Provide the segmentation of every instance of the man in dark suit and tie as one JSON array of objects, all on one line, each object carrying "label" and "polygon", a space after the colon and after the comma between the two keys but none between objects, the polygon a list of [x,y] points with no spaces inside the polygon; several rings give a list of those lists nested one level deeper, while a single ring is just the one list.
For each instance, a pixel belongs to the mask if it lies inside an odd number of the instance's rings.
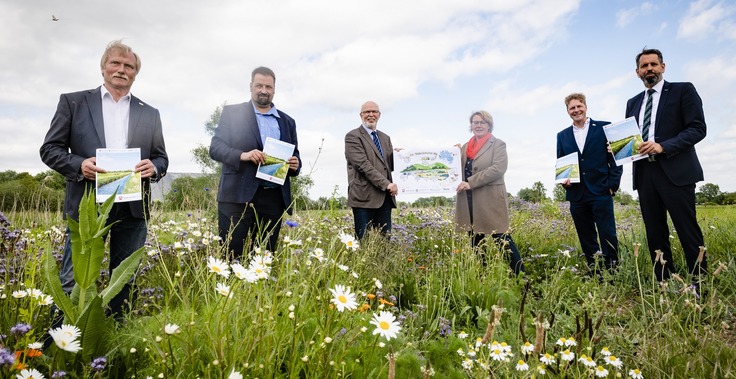
[{"label": "man in dark suit and tie", "polygon": [[[705,273],[707,268],[704,252],[704,239],[696,218],[695,195],[695,184],[705,178],[694,146],[706,136],[706,126],[701,99],[691,82],[673,83],[662,80],[665,67],[661,51],[654,49],[645,49],[636,56],[636,73],[648,89],[627,101],[626,117],[635,116],[640,126],[643,140],[639,153],[648,154],[649,158],[633,162],[633,186],[638,192],[641,211],[645,225],[649,250],[651,255],[657,280],[661,281],[669,278],[672,272],[676,272],[669,239],[670,231],[667,220],[667,212],[670,215],[685,255],[689,273],[698,276]],[[656,254],[661,251],[661,258]]]},{"label": "man in dark suit and tie", "polygon": [[[271,252],[276,251],[284,210],[291,214],[290,177],[298,175],[302,164],[299,155],[295,120],[277,108],[272,102],[275,91],[275,74],[270,68],[258,67],[252,71],[250,87],[251,101],[224,106],[210,146],[210,158],[223,163],[218,194],[218,220],[219,234],[226,246],[228,255],[237,260],[243,255],[246,241],[250,238],[249,247],[253,244],[266,247]],[[288,161],[289,168],[284,185],[279,185],[256,177],[256,172],[259,165],[265,163],[264,144],[268,137],[295,145],[293,154]]]},{"label": "man in dark suit and tie", "polygon": [[380,118],[380,111],[378,106],[375,102],[369,101],[362,105],[360,115],[363,124],[345,135],[345,155],[347,162],[348,186],[348,206],[352,207],[354,218],[355,232],[357,239],[362,239],[368,227],[380,229],[382,235],[387,235],[391,230],[391,210],[396,207],[395,197],[398,191],[397,185],[392,182],[392,172],[394,168],[393,157],[393,149],[390,138],[387,134],[377,130],[377,123]]},{"label": "man in dark suit and tie", "polygon": [[618,260],[617,252],[618,246],[614,213],[613,196],[619,187],[623,168],[617,166],[612,154],[607,151],[607,142],[603,128],[607,121],[595,121],[587,117],[587,107],[585,95],[581,93],[572,93],[565,98],[566,108],[574,124],[557,133],[557,158],[577,152],[581,183],[570,183],[569,179],[562,184],[566,190],[566,198],[570,203],[570,210],[587,264],[593,273],[598,273],[594,254],[601,252],[605,268],[611,271],[616,267]]},{"label": "man in dark suit and tie", "polygon": [[[79,205],[84,192],[95,188],[96,172],[105,173],[105,167],[96,166],[96,148],[114,149],[139,148],[142,160],[135,165],[135,171],[140,172],[143,179],[143,200],[113,204],[107,223],[114,224],[110,230],[110,271],[114,270],[125,258],[144,245],[147,233],[148,208],[150,197],[150,182],[158,180],[164,176],[168,167],[168,158],[165,148],[159,111],[130,94],[130,89],[141,67],[140,59],[130,47],[119,41],[113,41],[107,47],[101,59],[101,71],[104,81],[102,86],[91,90],[62,94],[48,132],[40,149],[40,156],[44,163],[66,177],[66,188],[64,216],[79,220]],[[63,289],[68,293],[73,289],[74,281],[69,233],[68,228],[60,274]],[[128,284],[109,304],[116,317],[121,317],[124,303],[130,296],[132,284]]]}]

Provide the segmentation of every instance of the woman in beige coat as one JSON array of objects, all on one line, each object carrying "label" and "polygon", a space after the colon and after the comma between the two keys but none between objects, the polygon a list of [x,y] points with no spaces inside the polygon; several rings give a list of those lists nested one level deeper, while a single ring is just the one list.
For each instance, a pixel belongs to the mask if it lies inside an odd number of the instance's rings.
[{"label": "woman in beige coat", "polygon": [[504,175],[507,168],[508,161],[505,143],[491,134],[493,127],[493,118],[487,111],[476,111],[470,115],[470,129],[473,135],[469,141],[462,146],[463,181],[457,186],[455,222],[456,220],[456,230],[468,232],[472,236],[474,249],[479,246],[487,235],[491,236],[496,244],[502,246],[509,254],[511,267],[517,275],[524,271],[523,262],[517,247],[510,235],[509,215]]}]

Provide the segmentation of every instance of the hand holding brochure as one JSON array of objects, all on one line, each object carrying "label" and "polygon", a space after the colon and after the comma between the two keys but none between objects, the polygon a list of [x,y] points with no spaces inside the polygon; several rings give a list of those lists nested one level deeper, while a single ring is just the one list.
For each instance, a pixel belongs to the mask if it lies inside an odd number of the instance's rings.
[{"label": "hand holding brochure", "polygon": [[569,179],[570,183],[580,183],[580,174],[578,157],[578,153],[575,152],[557,159],[555,168],[556,170],[555,183],[562,183]]},{"label": "hand holding brochure", "polygon": [[263,179],[281,185],[283,185],[287,176],[289,168],[288,160],[293,154],[295,149],[295,145],[268,137],[265,142],[263,151],[266,156],[265,163],[259,165],[256,175],[257,178]]},{"label": "hand holding brochure", "polygon": [[140,148],[133,148],[131,149],[96,149],[96,165],[108,172],[102,173],[96,173],[96,202],[103,202],[111,196],[115,196],[114,202],[126,202],[142,200],[142,181],[140,172],[135,172],[135,167],[141,159]]},{"label": "hand holding brochure", "polygon": [[612,123],[604,126],[604,132],[611,148],[612,153],[618,166],[648,157],[648,154],[639,154],[639,148],[643,142],[635,117],[630,117],[622,121]]}]

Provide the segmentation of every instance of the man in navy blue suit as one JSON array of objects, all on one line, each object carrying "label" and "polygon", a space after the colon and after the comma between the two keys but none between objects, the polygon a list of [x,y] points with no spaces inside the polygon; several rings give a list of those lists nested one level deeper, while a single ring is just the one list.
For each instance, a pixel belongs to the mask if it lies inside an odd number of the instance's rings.
[{"label": "man in navy blue suit", "polygon": [[661,281],[669,278],[675,270],[669,237],[670,231],[667,220],[668,212],[680,241],[686,260],[689,273],[697,276],[706,272],[703,235],[696,218],[695,195],[695,184],[704,179],[703,171],[697,156],[694,145],[706,137],[706,125],[701,100],[694,86],[689,82],[672,83],[662,80],[665,67],[661,51],[654,49],[645,49],[636,56],[636,73],[648,90],[643,92],[628,100],[626,110],[626,117],[635,116],[642,130],[643,141],[638,153],[649,154],[649,159],[636,161],[633,165],[633,188],[638,191],[640,206],[646,230],[648,246],[653,263],[657,280]]},{"label": "man in navy blue suit", "polygon": [[587,264],[593,273],[598,272],[594,255],[600,251],[605,269],[613,271],[618,263],[618,242],[614,215],[613,196],[619,187],[623,168],[617,166],[613,157],[607,150],[607,141],[602,127],[610,123],[606,121],[594,121],[587,117],[587,107],[585,95],[581,93],[572,93],[565,98],[566,107],[573,124],[557,134],[557,158],[577,152],[581,183],[571,183],[569,179],[562,183],[566,191],[566,198],[570,203],[570,210]]},{"label": "man in navy blue suit", "polygon": [[[291,212],[290,176],[297,176],[302,165],[299,155],[295,121],[289,115],[277,109],[272,102],[275,91],[275,73],[267,67],[258,67],[252,71],[250,87],[251,101],[224,107],[210,146],[210,154],[211,158],[222,163],[222,171],[218,194],[218,220],[219,234],[227,248],[227,254],[236,259],[242,256],[246,241],[249,237],[252,244],[264,246],[272,253],[276,249],[284,210]],[[265,163],[264,145],[267,136],[295,145],[293,156],[288,161],[289,169],[284,185],[279,185],[255,177],[259,164]]]}]

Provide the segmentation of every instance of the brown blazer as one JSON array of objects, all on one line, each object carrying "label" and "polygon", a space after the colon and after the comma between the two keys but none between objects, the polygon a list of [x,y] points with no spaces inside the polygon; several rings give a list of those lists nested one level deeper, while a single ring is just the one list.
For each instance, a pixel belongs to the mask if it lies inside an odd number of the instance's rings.
[{"label": "brown blazer", "polygon": [[501,140],[492,136],[480,150],[473,162],[472,169],[473,175],[466,179],[464,169],[467,159],[466,151],[467,143],[461,147],[462,155],[463,180],[468,182],[472,191],[473,205],[473,224],[471,225],[466,192],[459,192],[456,197],[456,209],[455,218],[457,231],[480,233],[487,234],[510,233],[508,202],[504,178],[508,163],[506,144]]},{"label": "brown blazer", "polygon": [[[347,133],[345,137],[345,155],[347,163],[348,189],[348,198],[347,205],[353,208],[368,208],[375,209],[381,207],[384,203],[388,185],[392,183],[392,172],[394,168],[393,157],[393,149],[389,135],[377,130],[378,137],[384,154],[384,159],[382,159],[370,135],[362,125]],[[392,196],[393,208],[396,207],[395,196]]]}]

